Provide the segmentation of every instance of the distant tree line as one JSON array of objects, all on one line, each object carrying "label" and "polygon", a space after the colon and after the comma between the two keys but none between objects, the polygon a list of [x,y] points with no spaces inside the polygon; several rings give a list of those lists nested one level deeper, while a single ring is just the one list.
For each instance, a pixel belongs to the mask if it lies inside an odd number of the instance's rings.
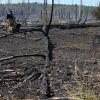
[{"label": "distant tree line", "polygon": [[93,16],[99,20],[100,20],[100,3],[98,7],[94,7],[96,8],[93,10]]},{"label": "distant tree line", "polygon": [[[43,4],[33,3],[32,3],[28,5],[27,3],[22,3],[24,4],[18,3],[20,4],[14,4],[10,5],[10,9],[12,10],[15,15],[15,16],[19,17],[17,16],[26,16],[26,17],[30,15],[31,16],[36,16],[41,17],[42,12],[43,8]],[[54,10],[54,14],[53,18],[58,18],[56,17],[61,18],[66,18],[67,16],[67,19],[70,15],[70,17],[74,17],[76,13],[77,12],[78,14],[78,10],[79,6],[77,6],[77,11],[76,10],[76,5],[62,5],[61,3],[60,8],[59,10],[59,5],[57,4],[55,4]],[[83,17],[88,17],[86,16],[92,17],[92,13],[94,9],[94,7],[92,6],[83,6],[82,14],[83,12]],[[8,7],[8,4],[1,4],[0,7],[0,17],[5,15],[6,11]],[[51,5],[49,4],[47,10],[48,8],[47,12],[49,18],[50,13]]]}]

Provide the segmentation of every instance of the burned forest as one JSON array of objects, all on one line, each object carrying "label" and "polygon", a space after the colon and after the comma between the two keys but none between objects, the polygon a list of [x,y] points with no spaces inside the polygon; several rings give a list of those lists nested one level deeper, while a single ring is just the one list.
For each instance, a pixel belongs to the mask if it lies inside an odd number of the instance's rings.
[{"label": "burned forest", "polygon": [[43,2],[39,3],[35,2],[33,4],[31,0],[23,0],[16,4],[12,0],[8,0],[4,5],[4,3],[0,4],[0,63],[0,100],[100,100],[100,18],[97,16],[100,16],[99,11],[100,11],[99,7],[95,6],[87,6],[83,4],[83,0],[80,0],[79,4],[73,4],[73,0],[72,0],[72,4],[62,4],[61,0],[55,1],[57,0],[51,0],[51,3],[47,0],[43,0]]}]

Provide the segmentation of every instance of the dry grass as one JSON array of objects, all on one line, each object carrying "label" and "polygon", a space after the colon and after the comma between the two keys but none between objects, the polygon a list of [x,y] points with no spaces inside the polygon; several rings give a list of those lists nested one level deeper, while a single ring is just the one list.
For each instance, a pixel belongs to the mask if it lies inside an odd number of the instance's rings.
[{"label": "dry grass", "polygon": [[[95,71],[93,68],[90,70],[85,70],[87,69],[81,70],[77,64],[76,65],[76,60],[75,62],[75,68],[74,72],[75,72],[73,77],[76,83],[75,87],[74,85],[73,88],[69,91],[68,92],[70,97],[75,98],[77,98],[74,100],[79,100],[77,99],[84,100],[100,100],[100,95],[96,95],[96,89],[100,90],[98,89],[100,89],[100,84],[97,82],[100,81],[100,73],[96,72]],[[98,83],[93,83],[93,80],[96,82]]]}]

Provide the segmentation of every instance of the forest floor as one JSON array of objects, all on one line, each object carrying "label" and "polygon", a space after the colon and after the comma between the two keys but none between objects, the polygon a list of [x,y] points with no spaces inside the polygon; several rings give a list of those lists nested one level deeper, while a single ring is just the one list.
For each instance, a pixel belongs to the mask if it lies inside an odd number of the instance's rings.
[{"label": "forest floor", "polygon": [[[55,28],[50,30],[50,39],[53,45],[52,50],[52,57],[51,65],[49,69],[49,73],[48,73],[51,91],[52,91],[52,95],[56,97],[68,97],[77,98],[81,100],[100,100],[100,47],[100,27],[88,27],[86,28],[64,29],[59,29]],[[28,57],[12,58],[12,59],[0,61],[0,100],[25,100],[30,99],[35,100],[39,100],[39,96],[41,95],[41,79],[39,75],[40,71],[44,66],[44,62],[45,64],[44,58],[41,56],[30,56]],[[30,32],[11,35],[5,37],[1,37],[6,33],[0,29],[0,59],[2,58],[4,59],[8,57],[14,56],[25,55],[32,55],[37,54],[41,55],[44,54],[45,50],[45,41],[43,33],[39,32]],[[34,76],[28,80],[27,78],[32,75]]]}]

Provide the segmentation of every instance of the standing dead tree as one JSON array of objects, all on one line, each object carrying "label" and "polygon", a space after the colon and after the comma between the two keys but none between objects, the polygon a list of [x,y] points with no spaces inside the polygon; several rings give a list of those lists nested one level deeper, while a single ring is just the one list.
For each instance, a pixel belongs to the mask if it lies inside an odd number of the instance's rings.
[{"label": "standing dead tree", "polygon": [[82,0],[80,0],[79,11],[79,21],[78,21],[79,23],[82,19]]},{"label": "standing dead tree", "polygon": [[76,13],[76,22],[77,20],[77,4],[75,5]]},{"label": "standing dead tree", "polygon": [[44,16],[47,16],[47,0],[44,0]]},{"label": "standing dead tree", "polygon": [[59,1],[58,5],[59,3],[59,20],[61,16],[60,7],[60,0]]},{"label": "standing dead tree", "polygon": [[27,11],[28,16],[27,16],[29,20],[31,11],[30,6],[30,0],[28,0],[28,13]]}]

